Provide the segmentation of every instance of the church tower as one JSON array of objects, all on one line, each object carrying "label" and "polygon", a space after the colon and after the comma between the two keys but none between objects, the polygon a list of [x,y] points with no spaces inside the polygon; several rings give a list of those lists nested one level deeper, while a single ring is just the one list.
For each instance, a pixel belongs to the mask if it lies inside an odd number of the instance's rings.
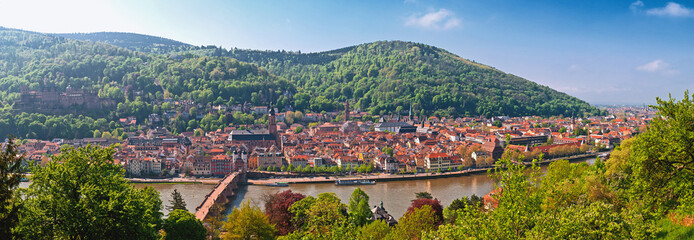
[{"label": "church tower", "polygon": [[275,141],[275,146],[279,148],[281,148],[281,140],[279,135],[277,131],[277,126],[275,118],[275,111],[274,109],[271,105],[268,114],[268,126],[269,134],[273,136]]},{"label": "church tower", "polygon": [[275,120],[275,112],[273,107],[271,105],[270,107],[268,117],[268,125],[269,133],[277,138],[277,126]]}]

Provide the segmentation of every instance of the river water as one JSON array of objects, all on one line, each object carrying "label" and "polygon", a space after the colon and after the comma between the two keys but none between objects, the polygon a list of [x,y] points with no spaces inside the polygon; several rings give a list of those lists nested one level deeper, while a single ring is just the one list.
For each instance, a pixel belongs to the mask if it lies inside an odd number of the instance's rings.
[{"label": "river water", "polygon": [[[447,207],[453,200],[474,194],[481,197],[493,190],[495,182],[485,173],[481,173],[464,176],[445,178],[404,181],[378,182],[374,185],[348,186],[337,186],[333,183],[305,184],[292,184],[288,187],[272,187],[257,185],[241,186],[237,192],[237,196],[232,201],[232,206],[237,207],[247,200],[252,204],[264,208],[262,200],[264,195],[287,190],[317,197],[318,193],[333,192],[341,199],[343,203],[348,204],[350,195],[359,186],[369,197],[369,203],[372,207],[378,205],[382,200],[385,209],[397,219],[404,215],[411,202],[415,197],[415,192],[429,192],[435,198],[441,201],[442,206]],[[586,162],[593,165],[594,157],[572,162]],[[546,166],[542,166],[542,170],[546,170]],[[230,212],[231,207],[226,212]]]},{"label": "river water", "polygon": [[[379,205],[382,200],[386,210],[398,220],[403,215],[417,192],[430,192],[433,197],[438,199],[444,207],[449,205],[453,200],[474,194],[481,197],[490,192],[494,187],[494,181],[484,173],[456,177],[405,181],[379,182],[374,185],[350,186],[337,186],[333,183],[303,184],[292,184],[288,187],[271,187],[259,185],[240,186],[237,192],[237,196],[232,200],[231,207],[226,212],[230,212],[232,208],[240,206],[243,202],[248,201],[253,205],[263,208],[263,195],[270,194],[289,189],[295,192],[316,197],[319,193],[334,192],[346,205],[353,190],[359,187],[370,196],[369,206]],[[160,192],[163,206],[167,206],[171,198],[171,194],[175,188],[181,193],[187,205],[188,210],[194,213],[196,208],[208,193],[212,191],[215,185],[201,184],[132,184],[138,187],[152,186]],[[582,160],[590,164],[594,163],[594,157]],[[19,187],[27,187],[30,183],[22,182]],[[163,209],[164,213],[168,214],[167,210]]]},{"label": "river water", "polygon": [[369,197],[369,202],[372,207],[379,204],[383,201],[384,208],[396,218],[400,218],[410,205],[411,200],[415,198],[415,192],[427,192],[431,193],[433,197],[439,199],[443,206],[447,206],[455,199],[474,194],[480,196],[487,194],[494,186],[494,181],[485,174],[475,174],[466,176],[434,179],[404,181],[378,182],[374,185],[348,186],[337,186],[333,183],[307,184],[292,184],[288,187],[271,187],[259,185],[254,185],[244,186],[238,190],[239,194],[232,202],[232,206],[238,206],[245,201],[249,201],[253,204],[263,207],[262,198],[263,194],[269,194],[290,189],[291,191],[313,196],[315,197],[319,194],[325,192],[334,192],[346,205],[349,201],[349,198],[352,192],[358,187],[362,189]]}]

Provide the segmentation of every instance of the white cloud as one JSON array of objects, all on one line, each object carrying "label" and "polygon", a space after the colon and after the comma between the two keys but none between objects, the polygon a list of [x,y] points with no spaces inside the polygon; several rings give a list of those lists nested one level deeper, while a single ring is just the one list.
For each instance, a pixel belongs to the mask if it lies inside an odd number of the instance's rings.
[{"label": "white cloud", "polygon": [[668,63],[661,59],[658,59],[636,67],[636,70],[645,72],[654,73],[660,73],[660,74],[669,76],[678,74],[679,72],[678,70],[672,69]]},{"label": "white cloud", "polygon": [[455,17],[454,13],[446,9],[441,9],[434,12],[433,11],[423,15],[421,14],[416,14],[411,16],[406,20],[405,25],[408,26],[418,27],[427,29],[442,30],[446,30],[454,28],[461,26],[462,22],[459,18]]},{"label": "white cloud", "polygon": [[633,11],[636,11],[645,5],[644,4],[642,1],[638,0],[637,1],[632,3],[629,8]]},{"label": "white cloud", "polygon": [[668,2],[666,6],[662,8],[655,8],[647,10],[646,13],[649,15],[661,16],[676,17],[694,17],[694,9],[688,8],[681,5],[677,3],[672,2]]},{"label": "white cloud", "polygon": [[667,67],[668,64],[661,59],[658,59],[653,61],[637,67],[637,70],[641,71],[650,72],[654,72],[658,71],[663,70]]}]

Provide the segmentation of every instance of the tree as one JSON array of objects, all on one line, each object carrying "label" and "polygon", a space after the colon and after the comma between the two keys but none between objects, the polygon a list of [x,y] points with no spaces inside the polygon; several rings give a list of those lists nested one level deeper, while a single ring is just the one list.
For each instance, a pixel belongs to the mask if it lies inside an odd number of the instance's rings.
[{"label": "tree", "polygon": [[373,215],[369,207],[369,196],[363,191],[359,188],[356,188],[351,195],[348,208],[350,222],[356,226],[361,226],[368,223],[373,216]]},{"label": "tree", "polygon": [[574,130],[574,134],[575,136],[588,135],[588,131],[584,128],[578,128]]},{"label": "tree", "polygon": [[415,211],[415,209],[419,209],[423,206],[430,206],[430,208],[434,213],[434,215],[437,219],[435,223],[438,225],[442,223],[443,219],[443,208],[438,199],[423,198],[419,198],[412,201],[411,206],[407,209],[407,213],[409,213]]},{"label": "tree", "polygon": [[15,138],[10,137],[5,145],[0,150],[0,236],[7,236],[8,238],[12,236],[11,229],[18,223],[18,212],[20,208],[20,203],[16,197],[15,192],[21,180],[21,164],[23,160],[23,155],[19,155],[15,142]]},{"label": "tree", "polygon": [[185,201],[184,202],[182,195],[176,190],[178,189],[174,189],[174,190],[171,194],[172,200],[168,200],[170,205],[165,208],[170,211],[178,210],[182,210],[187,211],[187,207]]},{"label": "tree", "polygon": [[389,147],[384,147],[382,151],[383,151],[383,153],[387,154],[387,155],[392,157],[394,153],[394,152],[393,148]]},{"label": "tree", "polygon": [[431,199],[433,198],[431,194],[428,192],[416,192],[415,195],[415,200],[412,201],[415,201],[417,199]]},{"label": "tree", "polygon": [[256,206],[250,206],[250,201],[245,201],[240,208],[235,208],[229,216],[226,222],[224,223],[223,228],[227,233],[222,238],[228,240],[245,239],[273,239],[275,235],[275,230],[273,225],[269,223],[267,216]]},{"label": "tree", "polygon": [[199,129],[195,129],[194,132],[194,136],[198,137],[199,136],[203,136],[204,134],[203,130],[198,128]]},{"label": "tree", "polygon": [[168,218],[165,219],[162,229],[164,230],[164,240],[187,240],[189,239],[193,240],[197,239],[202,240],[206,239],[207,231],[203,225],[200,220],[196,219],[195,215],[183,209],[176,209],[169,213]]},{"label": "tree", "polygon": [[410,212],[407,212],[400,221],[398,225],[392,230],[388,236],[388,239],[421,239],[422,234],[437,229],[437,224],[440,220],[435,214],[434,210],[428,205],[424,205],[424,206],[417,208]]},{"label": "tree", "polygon": [[344,226],[347,219],[347,214],[346,207],[334,193],[321,193],[316,200],[310,207],[306,213],[308,222],[307,223],[308,228],[307,231],[311,234],[320,238],[330,232],[332,228]]},{"label": "tree", "polygon": [[308,211],[311,206],[315,203],[316,199],[312,196],[308,196],[291,205],[289,211],[293,216],[292,220],[292,224],[298,228],[305,230],[307,229],[308,217]]},{"label": "tree", "polygon": [[477,209],[481,210],[483,205],[483,198],[473,194],[471,197],[465,196],[462,198],[453,200],[449,206],[444,209],[443,213],[446,223],[455,223],[458,214],[458,210],[464,210],[468,208],[473,209]]},{"label": "tree", "polygon": [[375,240],[384,239],[388,235],[391,230],[390,226],[385,221],[381,220],[376,220],[378,221],[373,221],[359,228],[359,239],[366,239]]},{"label": "tree", "polygon": [[305,195],[298,193],[294,193],[290,190],[285,190],[285,191],[272,194],[264,197],[265,201],[265,213],[270,223],[275,225],[277,231],[277,235],[282,236],[298,229],[301,226],[296,226],[292,220],[295,215],[290,211],[290,207],[295,203],[305,198]]},{"label": "tree", "polygon": [[303,132],[303,128],[302,126],[298,126],[294,129],[294,133],[298,134],[302,132]]},{"label": "tree", "polygon": [[499,128],[503,126],[503,123],[499,120],[495,120],[492,124],[492,126],[499,127]]},{"label": "tree", "polygon": [[627,196],[629,200],[642,205],[644,209],[650,209],[657,217],[661,217],[671,212],[684,215],[694,215],[694,99],[689,96],[690,92],[686,91],[682,100],[677,101],[671,97],[667,101],[656,98],[658,106],[649,106],[659,111],[647,131],[638,135],[633,141],[625,141],[615,152],[615,158],[607,161],[607,171],[612,177],[626,180],[621,183],[626,185],[630,192]]},{"label": "tree", "polygon": [[128,238],[145,239],[156,239],[161,223],[161,207],[162,203],[156,190],[150,187],[140,189],[130,185],[124,177],[124,170],[113,162],[114,149],[89,145],[76,149],[69,147],[63,148],[60,155],[56,155],[43,167],[33,166],[31,178],[32,182],[23,196],[25,206],[20,212],[20,222],[16,231],[26,239],[124,239]]}]

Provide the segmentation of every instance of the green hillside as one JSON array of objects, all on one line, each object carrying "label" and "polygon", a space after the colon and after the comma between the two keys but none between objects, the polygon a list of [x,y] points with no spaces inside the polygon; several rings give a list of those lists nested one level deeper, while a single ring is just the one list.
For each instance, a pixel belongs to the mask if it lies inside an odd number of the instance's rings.
[{"label": "green hillside", "polygon": [[[279,93],[296,91],[294,87],[284,79],[277,77],[254,65],[227,58],[189,55],[173,57],[135,52],[108,44],[75,40],[56,36],[9,29],[0,29],[0,36],[0,135],[12,134],[21,137],[47,139],[55,137],[66,138],[92,137],[94,130],[108,131],[119,136],[124,130],[117,122],[119,118],[134,116],[142,124],[150,113],[161,113],[174,107],[163,102],[165,97],[181,100],[193,100],[203,106],[214,103],[235,104],[251,100],[260,105],[266,105]],[[59,106],[53,107],[52,102],[43,103],[49,107],[42,108],[22,103],[20,93],[22,89],[34,92],[64,94],[68,87],[73,90],[98,93],[98,101],[113,103],[99,108],[88,108],[83,105]],[[224,124],[217,123],[217,127]]]},{"label": "green hillside", "polygon": [[[382,41],[318,53],[310,53],[232,49],[228,50],[211,46],[196,47],[190,46],[189,50],[177,51],[177,53],[186,52],[206,56],[227,56],[246,62],[254,63],[274,74],[285,78],[299,88],[298,94],[291,99],[281,103],[291,102],[296,109],[319,112],[335,110],[341,106],[340,102],[348,100],[363,110],[367,110],[374,114],[385,114],[390,113],[407,114],[411,104],[415,114],[447,116],[507,115],[512,116],[534,115],[549,116],[557,115],[574,116],[601,114],[598,110],[587,103],[579,99],[513,75],[502,72],[491,67],[462,58],[442,49],[423,44],[398,41]],[[136,50],[131,43],[122,42],[114,44]],[[104,41],[99,38],[90,38],[94,41]],[[144,38],[133,41],[142,42]]]},{"label": "green hillside", "polygon": [[[471,116],[484,115],[488,116],[501,115],[519,116],[528,115],[540,115],[544,116],[559,115],[570,116],[584,113],[599,114],[598,110],[579,99],[513,75],[505,73],[488,66],[464,59],[442,49],[423,44],[397,41],[382,41],[321,53],[307,54],[235,50],[228,51],[226,55],[242,60],[255,63],[279,76],[285,77],[312,97],[322,97],[339,101],[352,100],[362,109],[367,109],[374,113],[390,113],[394,111],[401,114],[412,105],[416,114],[435,115]],[[300,108],[305,107],[318,110],[310,103],[299,102],[295,104]]]},{"label": "green hillside", "polygon": [[69,33],[51,34],[53,35],[78,40],[82,40],[100,42],[126,48],[133,51],[137,51],[162,54],[179,51],[183,51],[196,48],[194,46],[174,40],[153,36],[133,33],[111,32],[98,32],[96,33]]},{"label": "green hillside", "polygon": [[[418,43],[395,41],[377,42],[317,53],[224,49],[212,46],[196,47],[167,39],[136,34],[118,33],[74,34],[45,34],[2,28],[0,32],[0,101],[3,119],[0,123],[0,134],[14,134],[20,137],[55,138],[91,137],[96,129],[119,137],[124,130],[117,122],[119,118],[136,117],[139,123],[144,123],[148,115],[169,110],[189,111],[164,102],[165,97],[175,100],[191,100],[199,109],[221,104],[231,105],[249,103],[256,105],[276,105],[282,110],[290,109],[311,112],[340,110],[343,102],[350,101],[355,107],[373,114],[409,114],[410,106],[418,116],[489,116],[502,115],[517,116],[532,115],[551,116],[555,115],[574,116],[601,114],[599,110],[576,98],[488,66],[464,59],[442,49]],[[40,105],[22,99],[21,91],[64,95],[68,87],[74,91],[97,94],[99,98],[68,106]],[[201,127],[207,131],[237,121],[213,115],[207,120],[178,119],[169,125],[178,132]],[[245,117],[243,122],[254,122]]]}]

